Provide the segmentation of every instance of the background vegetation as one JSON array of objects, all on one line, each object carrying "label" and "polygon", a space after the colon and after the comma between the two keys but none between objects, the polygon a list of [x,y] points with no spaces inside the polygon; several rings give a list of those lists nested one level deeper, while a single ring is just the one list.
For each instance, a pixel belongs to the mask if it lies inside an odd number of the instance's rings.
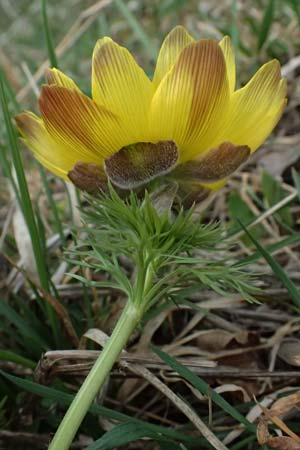
[{"label": "background vegetation", "polygon": [[[242,86],[261,64],[272,58],[279,58],[289,86],[289,102],[282,119],[274,133],[243,169],[232,178],[203,215],[203,221],[220,220],[227,224],[227,233],[234,244],[225,256],[237,261],[250,272],[258,273],[257,284],[262,291],[253,305],[238,296],[203,292],[187,292],[180,308],[170,301],[170,309],[155,309],[132,338],[128,350],[84,422],[73,448],[95,450],[115,448],[168,450],[212,448],[200,433],[202,420],[223,443],[225,449],[300,448],[299,428],[300,330],[299,308],[300,250],[299,222],[300,200],[300,132],[299,127],[300,83],[300,4],[298,0],[193,0],[127,1],[118,0],[84,1],[78,0],[48,1],[46,17],[38,0],[0,0],[0,34],[1,98],[3,109],[0,127],[0,449],[45,449],[65,410],[95,355],[84,350],[96,350],[110,333],[125,300],[112,289],[88,287],[80,281],[83,275],[91,281],[103,281],[107,275],[64,260],[63,248],[73,250],[74,240],[70,233],[71,226],[81,224],[77,206],[81,200],[74,190],[42,169],[18,141],[10,116],[24,109],[36,110],[37,97],[49,55],[54,63],[47,21],[52,35],[59,68],[74,78],[85,93],[90,93],[91,56],[95,42],[100,37],[108,35],[131,50],[150,76],[153,72],[157,51],[164,36],[174,25],[182,24],[196,37],[212,37],[219,40],[225,33],[231,35],[236,49],[238,82]],[[187,407],[194,411],[195,417],[187,414]],[[128,273],[134,269],[123,262]],[[248,234],[238,221],[248,226]],[[67,272],[78,276],[76,281]],[[150,348],[150,341],[158,347]]]}]

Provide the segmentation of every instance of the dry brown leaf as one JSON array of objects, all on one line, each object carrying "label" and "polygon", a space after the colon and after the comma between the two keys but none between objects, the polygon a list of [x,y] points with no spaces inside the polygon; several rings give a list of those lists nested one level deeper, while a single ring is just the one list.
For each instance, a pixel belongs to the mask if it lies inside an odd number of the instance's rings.
[{"label": "dry brown leaf", "polygon": [[300,443],[300,438],[291,430],[289,428],[279,417],[272,415],[274,414],[269,412],[271,411],[261,405],[261,407],[266,417],[276,425],[280,429],[292,438]]},{"label": "dry brown leaf", "polygon": [[206,315],[206,313],[198,312],[195,314],[194,314],[190,321],[188,323],[177,336],[178,341],[179,340],[184,337],[190,334],[190,333],[202,320]]},{"label": "dry brown leaf", "polygon": [[[221,310],[236,307],[236,308],[241,307],[243,307],[246,301],[243,299],[238,295],[233,295],[230,297],[220,298],[220,296],[207,300],[200,301],[194,304],[196,306],[205,310],[205,309],[210,310],[216,310],[214,309]],[[191,298],[197,300],[197,296],[191,296]],[[188,309],[192,308],[189,306],[187,306],[187,310]],[[183,305],[180,307],[182,308],[185,306]]]},{"label": "dry brown leaf", "polygon": [[278,437],[273,437],[269,439],[265,442],[269,447],[281,450],[300,450],[300,444],[291,438],[285,436],[282,436]]},{"label": "dry brown leaf", "polygon": [[103,348],[106,343],[108,342],[109,338],[102,330],[94,328],[91,328],[84,333],[80,340],[79,347],[79,349],[85,349],[86,347],[86,343],[87,339],[89,339],[93,341],[99,345]]},{"label": "dry brown leaf", "polygon": [[136,347],[136,350],[139,354],[148,353],[149,344],[151,341],[153,336],[157,330],[161,325],[167,317],[169,313],[169,311],[162,311],[162,312],[147,322],[143,330],[143,332]]},{"label": "dry brown leaf", "polygon": [[298,339],[287,339],[282,342],[278,351],[278,355],[282,360],[291,365],[299,367],[300,365],[300,340]]},{"label": "dry brown leaf", "polygon": [[[290,411],[295,406],[299,406],[300,402],[300,394],[296,393],[297,394],[291,394],[276,401],[270,409],[267,408],[261,404],[259,405],[265,416],[260,419],[257,429],[257,439],[260,444],[267,444],[269,447],[281,450],[300,450],[300,437],[291,430],[278,416],[283,415]],[[268,428],[268,421],[272,422],[281,430],[288,436],[271,437],[269,433]]]},{"label": "dry brown leaf", "polygon": [[281,416],[285,414],[290,411],[293,407],[298,406],[300,406],[300,395],[299,393],[295,393],[281,398],[276,401],[272,406],[269,411],[271,415],[277,416]]},{"label": "dry brown leaf", "polygon": [[244,402],[248,402],[251,401],[250,397],[246,390],[241,386],[235,384],[231,384],[227,383],[228,384],[222,384],[222,385],[215,388],[214,390],[219,394],[220,394],[228,392],[234,392],[238,391],[242,393]]},{"label": "dry brown leaf", "polygon": [[290,437],[285,436],[281,436],[273,437],[270,434],[268,430],[268,421],[266,418],[262,418],[259,423],[257,429],[257,439],[259,444],[262,445],[266,444],[269,447],[281,450],[300,450],[300,443]]},{"label": "dry brown leaf", "polygon": [[286,147],[283,153],[282,148],[276,149],[272,148],[272,152],[269,152],[259,158],[259,164],[265,168],[271,175],[276,176],[281,176],[285,170],[287,168],[291,166],[299,159],[300,155],[300,151],[299,147]]},{"label": "dry brown leaf", "polygon": [[234,340],[241,344],[247,344],[248,335],[247,331],[243,332],[232,333],[225,330],[219,329],[212,329],[204,332],[199,335],[197,339],[197,342],[200,348],[209,351],[218,351],[222,350],[227,347],[229,343],[230,343]]},{"label": "dry brown leaf", "polygon": [[190,345],[179,345],[175,347],[174,348],[173,344],[170,352],[169,346],[163,346],[163,351],[164,351],[170,354],[174,357],[187,356],[197,356],[205,358],[207,356],[207,352],[200,350],[198,347]]},{"label": "dry brown leaf", "polygon": [[[260,403],[253,406],[249,411],[246,416],[246,418],[249,422],[254,423],[259,418],[259,422],[258,427],[263,426],[261,423],[264,419],[260,418],[262,411],[261,405],[267,407],[272,404],[275,398],[282,393],[287,392],[286,390],[291,388],[283,388],[263,398]],[[245,427],[240,427],[233,430],[223,439],[224,444],[228,445],[239,436],[243,431]]]},{"label": "dry brown leaf", "polygon": [[268,421],[266,418],[262,418],[259,422],[257,428],[257,438],[258,442],[260,445],[264,445],[271,437],[269,432],[268,429]]}]

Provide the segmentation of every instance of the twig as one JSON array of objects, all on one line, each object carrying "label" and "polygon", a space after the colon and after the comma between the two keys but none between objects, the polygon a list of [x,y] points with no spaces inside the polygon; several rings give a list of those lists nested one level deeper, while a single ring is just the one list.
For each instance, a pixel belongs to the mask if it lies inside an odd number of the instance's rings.
[{"label": "twig", "polygon": [[[79,38],[90,26],[97,18],[97,12],[104,8],[111,3],[111,0],[101,0],[94,5],[81,13],[62,40],[58,45],[55,50],[58,57],[61,57]],[[49,65],[48,58],[40,66],[33,76],[33,80],[37,83],[42,76]],[[25,85],[17,94],[16,97],[17,101],[23,101],[26,96],[31,90],[31,82]]]},{"label": "twig", "polygon": [[[39,373],[37,373],[38,379],[42,379],[48,375],[49,377],[61,374],[66,374],[70,375],[70,373],[83,375],[88,372],[91,366],[99,354],[99,351],[83,350],[64,350],[60,351],[50,351],[44,354],[39,364]],[[178,358],[179,361],[199,376],[207,377],[230,378],[237,379],[241,378],[245,379],[274,378],[300,378],[300,370],[286,371],[279,371],[271,372],[267,370],[250,370],[225,366],[205,367],[205,361],[201,362],[185,358]],[[120,365],[124,364],[126,367],[131,363],[141,365],[148,369],[159,370],[170,370],[166,364],[153,358],[149,358],[136,356],[129,353],[123,353],[120,359]],[[119,370],[116,374],[123,377]],[[210,361],[211,366],[216,364]]]},{"label": "twig", "polygon": [[194,411],[180,398],[160,380],[147,369],[140,365],[135,364],[131,364],[121,360],[120,365],[128,369],[134,373],[139,375],[146,380],[164,395],[188,418],[214,448],[218,450],[229,450],[215,435],[206,425]]},{"label": "twig", "polygon": [[[253,222],[247,226],[248,230],[252,228],[256,225],[260,223],[265,219],[270,216],[297,197],[297,193],[295,190],[295,192],[289,195],[274,205],[262,214]],[[235,240],[239,238],[245,234],[244,230],[241,230],[241,231],[235,234],[228,239],[232,240]]]},{"label": "twig", "polygon": [[281,68],[281,72],[283,76],[287,76],[288,75],[300,66],[300,56],[297,56],[292,58]]}]

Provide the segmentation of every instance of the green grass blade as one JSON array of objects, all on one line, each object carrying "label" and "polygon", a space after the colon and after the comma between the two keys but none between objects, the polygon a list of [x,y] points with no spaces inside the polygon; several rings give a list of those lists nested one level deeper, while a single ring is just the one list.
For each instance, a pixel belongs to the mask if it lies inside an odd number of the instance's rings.
[{"label": "green grass blade", "polygon": [[[62,244],[65,244],[65,238],[62,225],[55,202],[53,199],[52,193],[46,176],[44,168],[38,163],[38,167],[45,190],[49,205],[50,205],[55,223],[56,230],[60,236]],[[48,52],[48,56],[50,63],[51,67],[58,68],[58,61],[56,56],[55,49],[53,42],[52,35],[49,24],[47,10],[47,0],[42,0],[42,10],[44,33],[47,45]]]},{"label": "green grass blade", "polygon": [[114,3],[122,14],[124,18],[127,22],[136,36],[145,48],[151,59],[155,61],[157,56],[157,49],[153,45],[150,38],[147,35],[138,21],[132,13],[126,3],[121,0],[115,0]]},{"label": "green grass blade", "polygon": [[[244,222],[247,226],[251,224],[257,220],[257,216],[253,212],[248,205],[242,198],[239,193],[235,192],[231,192],[228,199],[228,213],[232,223],[227,231],[227,236],[229,237],[233,236],[241,231],[241,227],[237,224],[236,219],[242,217],[243,217]],[[259,238],[264,237],[265,231],[261,224],[259,224],[253,227],[255,237]]]},{"label": "green grass blade", "polygon": [[41,284],[44,289],[48,290],[49,286],[48,274],[45,262],[45,258],[40,244],[40,240],[30,197],[27,183],[22,163],[15,130],[12,124],[4,89],[4,86],[2,78],[0,78],[0,99],[3,111],[4,119],[11,151],[12,159],[16,174],[18,185],[21,202],[20,206],[22,210],[30,235],[31,239],[39,276]]},{"label": "green grass blade", "polygon": [[220,395],[213,390],[207,383],[184,366],[175,359],[157,347],[153,345],[151,345],[152,350],[167,364],[181,376],[195,387],[201,394],[211,397],[212,401],[220,407],[225,412],[231,416],[240,423],[244,425],[250,432],[255,433],[257,428],[252,424],[235,408],[231,405]]},{"label": "green grass blade", "polygon": [[[26,302],[23,298],[18,295],[14,295],[13,298],[14,302],[12,307],[22,318],[23,322],[29,323],[31,328],[35,330],[47,345],[45,348],[51,348],[54,344],[53,340],[52,342],[53,337],[50,330],[45,325],[45,316],[43,313],[44,311],[37,312],[37,311],[31,302]],[[35,287],[28,278],[27,281],[32,289],[36,297],[36,301],[40,308],[42,307],[45,301],[40,295],[39,291]],[[23,273],[25,277],[25,279],[27,274]]]},{"label": "green grass blade", "polygon": [[102,437],[94,442],[85,449],[88,450],[109,450],[123,446],[140,439],[146,437],[158,440],[161,439],[160,435],[156,432],[151,431],[143,425],[130,422],[126,422],[116,426],[109,431],[105,433]]},{"label": "green grass blade", "polygon": [[[38,163],[38,167],[45,190],[49,204],[51,208],[55,222],[56,230],[60,235],[62,243],[66,242],[65,241],[61,223],[59,219],[57,208],[52,195],[51,189],[49,188],[49,184],[46,177],[44,168]],[[18,189],[11,170],[10,164],[7,158],[5,149],[0,147],[0,164],[2,165],[5,174],[8,178],[14,190],[14,192],[20,205],[22,203],[20,197]],[[20,108],[13,91],[3,71],[0,67],[3,82],[5,86],[6,96],[9,102],[13,103],[13,109],[14,113],[19,112]]]},{"label": "green grass blade", "polygon": [[33,328],[31,323],[27,321],[3,300],[0,300],[0,316],[4,317],[16,327],[18,331],[22,336],[24,340],[24,344],[25,346],[27,341],[30,341],[30,347],[38,353],[48,348],[48,344],[38,332]]},{"label": "green grass blade", "polygon": [[[27,226],[31,241],[37,269],[37,272],[42,288],[49,292],[50,288],[50,277],[46,263],[46,256],[43,250],[42,239],[39,233],[38,227],[36,222],[26,179],[19,149],[16,131],[12,123],[5,92],[3,79],[0,72],[0,101],[3,111],[4,121],[6,128],[13,166],[16,174],[17,184],[19,194],[17,198],[20,202],[20,207],[24,217]],[[58,331],[58,321],[52,308],[47,303],[46,309],[51,325],[52,331],[57,341]]]},{"label": "green grass blade", "polygon": [[37,363],[33,361],[28,358],[22,356],[15,353],[11,351],[5,350],[0,349],[0,360],[5,361],[7,361],[15,363],[27,368],[34,369],[35,369]]},{"label": "green grass blade", "polygon": [[0,76],[2,79],[4,84],[6,97],[8,98],[8,101],[12,103],[13,109],[13,111],[16,115],[19,111],[19,106],[14,92],[7,78],[6,74],[1,66],[0,67]]},{"label": "green grass blade", "polygon": [[[280,182],[265,169],[262,174],[261,181],[262,194],[265,202],[269,207],[273,207],[282,201],[285,201],[286,197],[286,193],[282,186],[282,183]],[[287,229],[289,228],[288,232],[292,232],[293,220],[293,216],[290,208],[287,204],[275,213],[274,217],[278,222],[282,228]],[[255,199],[256,204],[258,199]],[[263,205],[260,206],[263,208]]]},{"label": "green grass blade", "polygon": [[292,299],[297,307],[298,309],[300,306],[300,294],[298,290],[292,281],[284,270],[276,261],[269,252],[269,251],[264,248],[253,236],[247,229],[239,219],[238,221],[245,232],[262,255],[270,266],[274,273],[286,288],[291,296]]},{"label": "green grass blade", "polygon": [[18,188],[14,178],[12,174],[11,165],[7,157],[6,150],[4,146],[0,145],[0,162],[1,166],[3,169],[4,174],[9,180],[12,186],[14,193],[19,204],[21,204],[21,200]]},{"label": "green grass blade", "polygon": [[[13,189],[18,202],[21,203],[19,192],[16,182],[12,174],[11,164],[7,157],[7,153],[5,147],[2,145],[0,145],[0,163],[3,169],[5,175],[9,180]],[[17,112],[19,109],[15,96],[10,85],[8,81],[5,72],[0,65],[0,77],[4,85],[5,95],[9,102],[11,102],[13,106],[13,112]]]},{"label": "green grass blade", "polygon": [[272,24],[274,20],[275,6],[276,0],[269,0],[269,2],[264,14],[259,33],[258,37],[257,48],[259,50],[262,48],[268,37]]},{"label": "green grass blade", "polygon": [[300,177],[296,170],[293,167],[292,169],[292,176],[295,187],[297,191],[297,195],[300,203]]},{"label": "green grass blade", "polygon": [[232,0],[230,9],[231,13],[231,14],[230,35],[235,52],[236,59],[237,61],[238,56],[239,40],[238,19],[238,11],[237,0]]},{"label": "green grass blade", "polygon": [[291,7],[295,13],[298,19],[298,20],[300,24],[300,5],[299,0],[288,0],[289,4],[290,2]]},{"label": "green grass blade", "polygon": [[48,20],[47,11],[47,0],[42,0],[42,8],[43,24],[45,37],[47,46],[50,64],[53,67],[58,67],[58,64],[54,47],[51,33]]},{"label": "green grass blade", "polygon": [[[266,250],[270,253],[272,253],[285,247],[289,245],[300,243],[300,237],[299,232],[298,234],[294,234],[285,238],[284,238],[277,242],[266,247]],[[248,265],[258,260],[264,256],[260,252],[256,252],[242,259],[235,264],[238,266],[243,266]]]},{"label": "green grass blade", "polygon": [[65,244],[65,237],[61,220],[60,220],[57,207],[53,198],[52,192],[50,188],[44,168],[38,163],[37,162],[39,172],[44,186],[48,202],[53,214],[54,223],[56,232],[59,234],[60,238],[62,244]]},{"label": "green grass blade", "polygon": [[[253,222],[256,222],[256,228],[261,225],[259,220],[264,217],[269,210],[264,208],[264,204],[259,206],[264,209],[261,213],[256,216],[251,213],[245,202],[240,201],[238,207],[243,209],[243,213],[238,215],[238,214],[232,215],[233,219],[238,222],[239,217],[244,217],[246,213],[246,218],[244,221],[244,226],[252,226]],[[241,225],[235,224],[229,228],[227,232],[227,238],[234,238],[236,234],[239,234],[241,230]],[[291,203],[296,198],[296,194],[292,194],[283,199],[286,201],[275,210],[277,215],[282,209],[287,207],[287,205]],[[233,194],[233,197],[237,198],[237,195]],[[230,199],[229,201],[229,207],[230,205]]]},{"label": "green grass blade", "polygon": [[251,435],[244,439],[243,439],[236,444],[232,446],[230,450],[241,450],[250,447],[247,447],[247,444],[254,442],[257,439],[255,435]]},{"label": "green grass blade", "polygon": [[[123,413],[121,413],[99,405],[94,404],[90,407],[89,412],[96,415],[101,415],[104,417],[121,422],[130,422],[138,425],[142,425],[150,431],[148,432],[156,432],[164,436],[181,441],[193,444],[199,442],[199,438],[194,438],[183,434],[177,431],[159,425],[151,424],[142,420],[131,417]],[[69,406],[75,397],[75,396],[53,388],[47,387],[31,381],[11,375],[1,370],[0,373],[3,377],[19,387],[27,391],[37,395],[54,401],[65,406]]]}]

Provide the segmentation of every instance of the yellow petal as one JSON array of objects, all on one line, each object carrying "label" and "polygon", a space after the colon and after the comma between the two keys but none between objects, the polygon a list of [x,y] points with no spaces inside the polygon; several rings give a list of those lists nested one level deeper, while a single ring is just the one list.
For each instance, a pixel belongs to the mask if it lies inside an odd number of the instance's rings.
[{"label": "yellow petal", "polygon": [[221,133],[217,138],[217,142],[229,141],[237,145],[248,145],[253,153],[264,141],[271,132],[277,123],[279,119],[285,103],[286,93],[286,81],[281,78],[279,61],[274,60],[264,65],[260,69],[248,83],[248,84],[234,93],[231,101],[229,114],[223,120],[223,128]]},{"label": "yellow petal", "polygon": [[100,161],[116,152],[123,146],[123,141],[127,142],[127,137],[125,131],[120,126],[118,118],[112,113],[103,107],[97,104],[83,94],[77,91],[54,85],[43,86],[39,100],[39,107],[47,130],[51,137],[60,146],[67,146],[72,149],[78,156],[77,161]]},{"label": "yellow petal", "polygon": [[151,141],[155,142],[159,140],[174,140],[179,147],[181,163],[193,158],[211,146],[211,142],[215,135],[222,126],[222,118],[226,115],[229,103],[229,91],[223,52],[217,43],[210,39],[206,39],[189,45],[182,51],[176,63],[160,84],[152,100],[150,121],[152,134]]},{"label": "yellow petal", "polygon": [[16,116],[16,123],[26,145],[34,154],[37,160],[49,170],[53,173],[67,180],[67,174],[70,169],[75,163],[76,152],[66,151],[66,147],[60,147],[55,143],[46,130],[42,120],[31,112],[25,112]]},{"label": "yellow petal", "polygon": [[272,112],[259,122],[259,123],[255,130],[255,133],[250,133],[248,130],[247,139],[247,145],[251,148],[253,152],[263,144],[263,143],[271,133],[279,121],[282,115],[284,108],[287,103],[287,99],[285,97],[277,107],[277,109],[272,109]]},{"label": "yellow petal", "polygon": [[92,80],[92,94],[95,101],[115,113],[121,120],[131,137],[131,143],[143,141],[147,141],[148,127],[148,117],[149,107],[154,89],[152,84],[144,72],[137,64],[128,50],[118,45],[109,38],[105,37],[97,42],[93,55]]},{"label": "yellow petal", "polygon": [[194,41],[194,40],[185,29],[184,27],[180,26],[176,26],[166,37],[161,47],[158,57],[155,72],[153,78],[153,83],[156,89],[159,84],[165,75],[172,67],[174,65],[183,49],[188,45]]},{"label": "yellow petal", "polygon": [[45,76],[47,84],[53,84],[71,89],[75,89],[79,90],[79,89],[73,80],[59,70],[55,68],[50,68],[52,69],[47,69]]},{"label": "yellow petal", "polygon": [[229,36],[225,36],[219,43],[220,46],[223,52],[226,64],[227,74],[229,85],[230,92],[233,93],[234,89],[235,89],[236,79],[236,71],[235,58],[234,49],[232,43],[232,42]]}]

